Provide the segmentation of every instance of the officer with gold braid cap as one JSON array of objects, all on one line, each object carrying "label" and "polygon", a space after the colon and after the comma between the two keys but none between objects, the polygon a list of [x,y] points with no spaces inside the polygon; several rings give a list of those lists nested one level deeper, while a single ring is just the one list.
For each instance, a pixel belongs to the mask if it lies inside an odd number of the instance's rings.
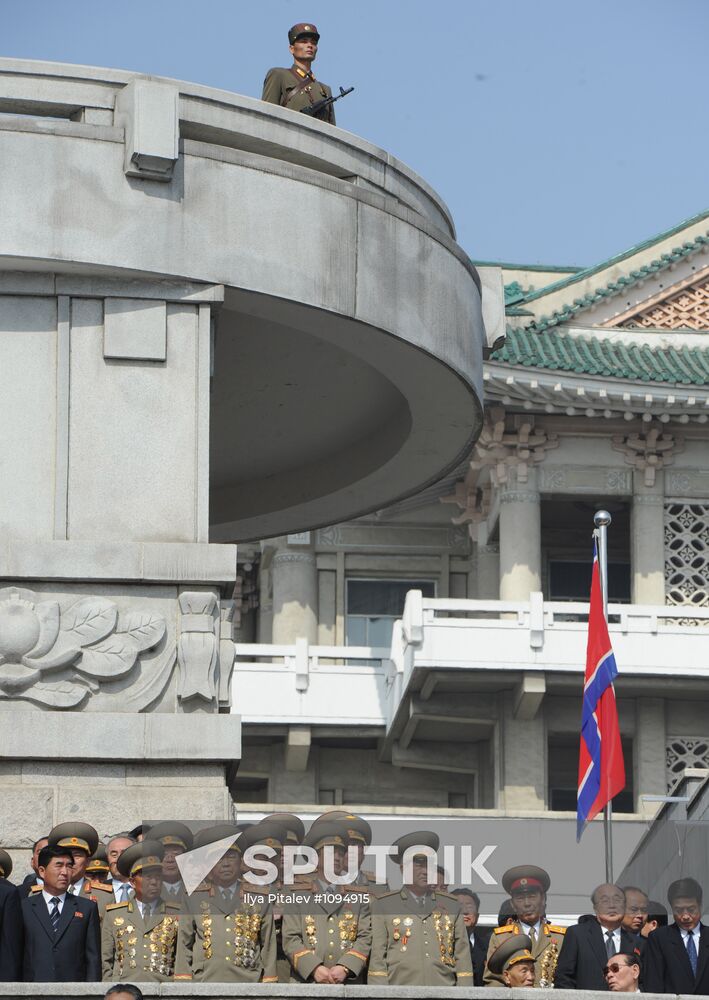
[{"label": "officer with gold braid cap", "polygon": [[174,973],[180,906],[161,899],[163,847],[158,840],[145,839],[123,851],[117,862],[118,871],[132,886],[134,898],[107,906],[102,928],[102,965],[104,981],[161,982],[171,981]]},{"label": "officer with gold braid cap", "polygon": [[259,886],[243,881],[243,856],[249,847],[261,845],[279,852],[286,837],[284,829],[277,824],[262,822],[242,831],[232,824],[222,824],[201,831],[195,836],[192,857],[197,858],[208,880],[188,896],[185,913],[181,917],[175,981],[214,982],[277,982],[276,957],[276,941],[273,913],[265,896],[259,896]]},{"label": "officer with gold braid cap", "polygon": [[509,987],[534,987],[535,961],[530,949],[531,941],[527,935],[517,934],[508,937],[504,942],[500,944],[490,957],[489,966],[493,973],[500,976],[503,983]]},{"label": "officer with gold braid cap", "polygon": [[[57,825],[50,832],[48,838],[48,846],[68,849],[73,859],[70,884],[67,890],[72,894],[89,898],[96,902],[99,908],[99,916],[102,918],[106,905],[113,900],[112,888],[99,880],[93,880],[87,872],[89,861],[96,851],[99,843],[98,833],[91,825],[80,822],[70,822]],[[34,890],[42,887],[33,887]]]},{"label": "officer with gold braid cap", "polygon": [[486,986],[504,982],[502,974],[495,971],[489,960],[503,942],[514,936],[527,935],[531,941],[529,947],[535,962],[534,986],[548,988],[552,986],[559,953],[564,940],[565,928],[550,924],[546,919],[546,894],[550,886],[550,877],[544,869],[534,865],[520,865],[509,869],[502,875],[502,886],[510,896],[516,919],[494,929],[490,939],[487,958],[487,968],[482,981]]},{"label": "officer with gold braid cap", "polygon": [[308,880],[300,882],[298,888],[306,891],[307,903],[289,908],[283,918],[283,946],[293,968],[291,982],[329,984],[364,983],[371,944],[371,917],[366,888],[349,883],[332,885],[331,878],[343,875],[347,867],[347,827],[340,821],[314,821],[304,843],[317,852],[318,868]]},{"label": "officer with gold braid cap", "polygon": [[[368,979],[370,985],[386,984],[411,986],[473,986],[473,975],[468,938],[460,904],[455,896],[435,889],[438,835],[430,831],[417,831],[396,840],[394,860],[402,869],[404,884],[401,889],[380,896],[372,902],[373,924],[373,940]],[[407,851],[425,848],[421,852],[407,855]],[[429,863],[432,868],[432,878],[428,873]]]}]

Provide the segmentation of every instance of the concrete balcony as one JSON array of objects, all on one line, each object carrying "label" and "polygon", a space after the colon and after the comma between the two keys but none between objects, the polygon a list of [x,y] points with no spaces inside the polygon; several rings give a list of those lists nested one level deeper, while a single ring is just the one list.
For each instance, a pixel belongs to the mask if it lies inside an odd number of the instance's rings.
[{"label": "concrete balcony", "polygon": [[[384,726],[388,736],[398,736],[400,746],[410,744],[420,724],[436,722],[448,727],[445,739],[455,740],[455,719],[468,725],[475,696],[503,687],[515,688],[515,713],[518,718],[533,718],[546,694],[580,694],[585,663],[588,605],[584,603],[544,602],[541,593],[531,593],[529,603],[486,600],[423,599],[419,591],[410,591],[402,620],[396,623],[391,650],[341,646],[310,646],[303,640],[291,646],[238,644],[231,702],[245,723],[287,723]],[[684,698],[705,690],[709,672],[706,651],[709,609],[698,608],[610,604],[609,629],[620,674],[617,686],[619,697],[665,695],[668,683],[679,682]],[[491,721],[479,720],[483,730]]]},{"label": "concrete balcony", "polygon": [[[2,295],[14,297],[6,312],[12,333],[30,330],[100,328],[106,358],[138,362],[143,380],[165,383],[177,351],[194,351],[186,325],[199,312],[198,357],[169,394],[177,406],[154,404],[175,438],[145,443],[156,493],[177,503],[177,485],[196,478],[199,498],[185,497],[179,530],[166,527],[165,499],[149,503],[155,521],[139,540],[229,542],[339,522],[409,495],[440,477],[468,452],[481,427],[482,347],[500,337],[504,320],[499,269],[483,299],[483,279],[458,245],[448,209],[426,182],[388,153],[340,129],[255,99],[183,82],[106,69],[0,58],[0,251]],[[92,423],[124,430],[106,394],[106,410],[92,416]],[[124,434],[130,442],[153,429],[155,420],[143,420]],[[142,527],[122,497],[126,536]],[[78,497],[91,491],[92,482],[74,480]],[[198,397],[197,413],[182,404],[190,392]],[[19,494],[8,500],[20,511],[26,504]],[[51,454],[41,456],[43,469],[55,462]]]}]

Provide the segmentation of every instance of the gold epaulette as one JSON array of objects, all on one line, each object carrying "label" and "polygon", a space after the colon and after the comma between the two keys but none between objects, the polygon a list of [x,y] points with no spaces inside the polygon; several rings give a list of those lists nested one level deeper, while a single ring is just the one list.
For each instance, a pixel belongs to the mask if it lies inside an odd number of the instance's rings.
[{"label": "gold epaulette", "polygon": [[500,926],[494,928],[493,933],[497,935],[503,933],[516,932],[513,925],[508,924]]},{"label": "gold epaulette", "polygon": [[434,894],[436,898],[441,897],[450,899],[458,902],[457,897],[454,895],[446,891],[436,889]]},{"label": "gold epaulette", "polygon": [[376,873],[371,871],[362,869],[361,874],[366,877],[370,881],[376,882]]},{"label": "gold epaulette", "polygon": [[114,910],[120,908],[129,906],[129,902],[130,901],[126,900],[121,902],[116,902],[107,905],[106,910]]},{"label": "gold epaulette", "polygon": [[113,889],[112,886],[106,883],[95,881],[89,881],[90,890],[97,889],[107,892],[113,893]]},{"label": "gold epaulette", "polygon": [[547,924],[546,927],[551,932],[559,933],[563,935],[566,931],[566,928],[557,925]]},{"label": "gold epaulette", "polygon": [[377,897],[379,901],[388,897],[402,894],[400,890],[390,890],[390,891],[381,895]]},{"label": "gold epaulette", "polygon": [[210,892],[212,888],[208,883],[203,882],[194,889],[192,894],[199,893]]},{"label": "gold epaulette", "polygon": [[30,891],[32,893],[42,892],[43,886],[35,884],[35,885],[31,886]]},{"label": "gold epaulette", "polygon": [[179,911],[181,910],[181,904],[177,903],[165,902],[165,909],[167,910],[169,909]]}]

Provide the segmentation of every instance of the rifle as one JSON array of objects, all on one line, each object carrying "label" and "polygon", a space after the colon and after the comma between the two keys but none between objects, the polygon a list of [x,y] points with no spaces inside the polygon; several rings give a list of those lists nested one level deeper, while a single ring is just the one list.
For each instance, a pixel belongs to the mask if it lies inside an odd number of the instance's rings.
[{"label": "rifle", "polygon": [[317,116],[321,111],[335,103],[339,99],[346,96],[352,92],[355,88],[353,86],[347,89],[339,88],[340,92],[338,95],[324,98],[312,104],[301,109],[301,112],[310,116]]}]

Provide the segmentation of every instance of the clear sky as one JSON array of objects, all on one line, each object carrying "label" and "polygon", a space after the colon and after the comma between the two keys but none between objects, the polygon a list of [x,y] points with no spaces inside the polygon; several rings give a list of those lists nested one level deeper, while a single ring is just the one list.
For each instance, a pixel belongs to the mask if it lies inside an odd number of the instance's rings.
[{"label": "clear sky", "polygon": [[286,31],[296,21],[313,18],[322,35],[315,73],[334,87],[355,85],[355,92],[337,105],[339,125],[386,148],[419,172],[446,200],[457,222],[459,242],[473,258],[528,263],[589,265],[709,208],[709,131],[706,125],[709,0],[354,0],[350,3],[317,0],[19,0],[0,0],[1,55],[118,67],[198,82],[258,97],[268,67],[289,64]]}]

